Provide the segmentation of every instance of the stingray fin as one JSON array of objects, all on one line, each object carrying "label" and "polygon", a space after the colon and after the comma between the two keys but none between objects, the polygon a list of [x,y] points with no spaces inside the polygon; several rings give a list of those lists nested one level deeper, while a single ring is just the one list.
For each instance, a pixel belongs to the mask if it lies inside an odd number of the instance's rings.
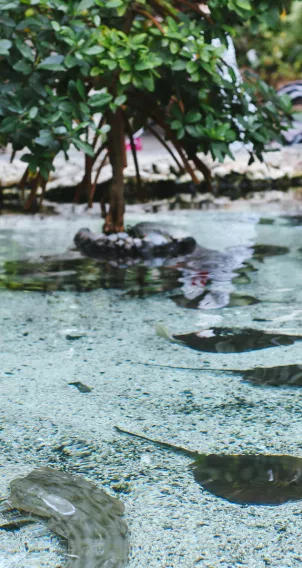
[{"label": "stingray fin", "polygon": [[155,328],[156,334],[160,337],[172,342],[177,343],[183,344],[183,342],[175,338],[169,331],[165,326],[159,323],[156,323]]}]

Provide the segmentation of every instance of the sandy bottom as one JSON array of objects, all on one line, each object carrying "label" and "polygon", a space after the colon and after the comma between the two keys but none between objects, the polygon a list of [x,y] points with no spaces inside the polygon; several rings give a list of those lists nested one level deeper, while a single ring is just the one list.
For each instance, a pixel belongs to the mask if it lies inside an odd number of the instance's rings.
[{"label": "sandy bottom", "polygon": [[[273,220],[273,224],[261,223],[256,213],[184,212],[156,215],[156,221],[168,222],[180,232],[192,234],[204,247],[220,250],[239,245],[270,244],[289,247],[289,254],[256,261],[257,272],[251,273],[251,284],[236,286],[236,293],[251,294],[262,301],[256,305],[207,311],[185,309],[175,305],[166,293],[143,298],[130,297],[122,291],[102,289],[88,293],[55,292],[50,294],[1,290],[0,314],[1,318],[0,425],[1,456],[0,467],[0,498],[8,495],[10,481],[44,464],[83,475],[122,500],[126,508],[125,518],[130,530],[131,554],[128,568],[256,567],[292,568],[302,565],[302,527],[301,502],[289,503],[277,507],[236,505],[206,492],[195,482],[189,467],[191,460],[137,439],[120,434],[114,429],[116,425],[152,438],[206,453],[263,453],[302,456],[301,435],[302,393],[298,389],[258,387],[243,383],[238,376],[214,371],[221,370],[302,363],[302,343],[242,354],[200,353],[162,339],[155,334],[155,323],[163,323],[174,333],[184,333],[215,325],[257,328],[299,334],[301,330],[302,225],[294,225],[281,217],[264,216]],[[72,237],[81,225],[97,230],[101,223],[94,217],[80,219],[70,214],[68,218],[0,217],[0,268],[7,259],[33,258],[40,254],[55,254],[63,252],[72,245]],[[26,526],[16,533],[0,531],[0,568],[57,568],[67,561],[65,546],[42,524]],[[203,368],[205,372],[143,366],[152,362],[157,364]],[[93,389],[85,395],[67,383],[79,381]],[[126,219],[132,223],[143,219],[133,213]],[[73,334],[82,337],[72,340],[66,338]]]}]

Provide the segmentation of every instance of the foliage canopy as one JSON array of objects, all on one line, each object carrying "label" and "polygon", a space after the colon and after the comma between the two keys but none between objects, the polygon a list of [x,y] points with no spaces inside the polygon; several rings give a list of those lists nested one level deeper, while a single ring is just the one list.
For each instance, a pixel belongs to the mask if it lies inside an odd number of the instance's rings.
[{"label": "foliage canopy", "polygon": [[[13,151],[29,149],[21,159],[28,163],[27,179],[34,179],[29,207],[39,184],[44,188],[56,156],[61,150],[67,155],[71,144],[86,154],[86,169],[81,189],[92,199],[97,179],[92,180],[92,167],[102,158],[99,170],[104,162],[103,152],[107,151],[113,170],[110,213],[106,223],[106,231],[121,228],[123,211],[123,169],[125,165],[124,137],[126,132],[132,138],[133,131],[152,122],[160,126],[176,150],[183,165],[196,181],[190,159],[210,183],[210,175],[206,167],[197,156],[198,152],[210,152],[214,158],[221,160],[230,153],[229,144],[237,139],[253,143],[251,154],[260,157],[265,144],[272,139],[280,139],[281,127],[290,108],[289,100],[279,97],[263,82],[239,83],[233,68],[226,68],[223,55],[228,35],[233,35],[236,27],[247,21],[254,31],[265,25],[271,28],[278,24],[279,14],[289,2],[279,0],[209,0],[206,6],[192,0],[85,0],[64,2],[60,0],[0,0],[0,48],[1,70],[0,99],[0,135],[2,144],[12,143]],[[220,38],[221,46],[212,45],[213,38]],[[249,104],[254,101],[258,111],[251,112]]]}]

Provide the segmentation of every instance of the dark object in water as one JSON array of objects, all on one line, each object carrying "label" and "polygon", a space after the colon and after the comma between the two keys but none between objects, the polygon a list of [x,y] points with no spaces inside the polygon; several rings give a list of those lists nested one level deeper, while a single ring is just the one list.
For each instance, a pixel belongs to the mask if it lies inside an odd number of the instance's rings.
[{"label": "dark object in water", "polygon": [[182,454],[195,459],[190,468],[193,472],[195,481],[212,494],[237,504],[272,505],[280,505],[288,501],[295,501],[302,500],[302,458],[286,455],[261,455],[257,454],[237,455],[201,454],[170,444],[152,440],[145,436],[139,435],[116,427],[116,431],[142,439],[179,454]]},{"label": "dark object in water", "polygon": [[257,385],[272,386],[287,386],[289,387],[302,386],[302,365],[293,364],[293,365],[278,366],[272,367],[258,367],[245,371],[242,376],[242,379]]},{"label": "dark object in water", "polygon": [[87,227],[79,230],[75,236],[74,241],[76,245],[85,255],[99,259],[139,258],[162,257],[175,257],[192,253],[196,246],[196,242],[193,238],[189,237],[182,239],[176,239],[169,235],[160,231],[156,228],[147,232],[144,237],[132,237],[127,233],[122,233],[107,235],[92,233]]},{"label": "dark object in water", "polygon": [[[209,330],[203,330],[196,332],[186,334],[174,335],[170,338],[173,342],[173,339],[193,349],[198,351],[218,353],[238,353],[264,349],[279,346],[286,346],[294,344],[295,341],[300,341],[302,336],[297,336],[281,334],[277,332],[273,333],[254,329],[244,328],[213,328]],[[157,330],[159,335],[165,336],[168,340],[168,335],[160,332],[162,331],[158,326]]]},{"label": "dark object in water", "polygon": [[67,383],[71,386],[77,387],[76,388],[80,391],[78,392],[84,393],[88,393],[92,392],[91,388],[90,388],[81,382],[70,382],[72,383]]},{"label": "dark object in water", "polygon": [[287,254],[289,252],[289,248],[287,247],[274,245],[270,245],[256,244],[258,245],[253,245],[253,257],[259,259],[266,257],[276,256],[283,255]]},{"label": "dark object in water", "polygon": [[195,481],[208,491],[231,502],[241,504],[268,505],[280,505],[288,501],[302,500],[302,458],[285,455],[213,455],[200,455],[191,466]]},{"label": "dark object in water", "polygon": [[11,495],[9,500],[14,508],[42,517],[49,519],[49,528],[59,535],[67,539],[70,559],[65,568],[123,568],[127,565],[128,553],[127,526],[121,518],[124,511],[124,507],[121,501],[112,497],[80,476],[74,476],[58,470],[43,467],[32,471],[27,477],[13,480],[10,485]]},{"label": "dark object in water", "polygon": [[204,309],[205,305],[208,299],[209,309],[214,309],[218,307],[234,307],[249,305],[253,305],[259,303],[260,301],[254,297],[246,295],[228,294],[224,294],[225,297],[223,302],[221,302],[222,305],[220,306],[218,302],[214,303],[213,300],[214,296],[213,292],[206,291],[204,294],[193,299],[188,299],[182,295],[178,295],[172,296],[172,300],[179,306],[191,309]]}]

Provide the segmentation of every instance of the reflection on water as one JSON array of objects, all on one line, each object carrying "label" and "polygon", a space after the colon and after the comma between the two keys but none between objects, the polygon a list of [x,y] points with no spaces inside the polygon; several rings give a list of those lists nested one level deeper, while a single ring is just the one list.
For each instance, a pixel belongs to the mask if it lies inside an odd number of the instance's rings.
[{"label": "reflection on water", "polygon": [[289,365],[270,367],[258,367],[245,371],[242,376],[243,380],[250,382],[257,385],[278,386],[302,386],[302,365],[293,364]]},{"label": "reflection on water", "polygon": [[124,289],[134,294],[147,293],[155,293],[173,289],[179,286],[177,279],[179,273],[174,269],[163,266],[157,267],[150,267],[140,264],[129,266],[116,266],[109,262],[100,262],[84,257],[77,253],[75,254],[70,253],[60,257],[45,257],[35,261],[5,261],[3,270],[0,274],[0,286],[15,290],[26,290],[43,292],[56,291],[66,291],[87,292],[97,289],[103,288]]},{"label": "reflection on water", "polygon": [[187,334],[175,335],[172,336],[175,340],[179,341],[192,349],[200,351],[218,353],[238,353],[269,348],[272,347],[292,345],[296,341],[300,341],[302,336],[287,335],[278,333],[272,333],[254,329],[212,328],[213,329],[204,330]]},{"label": "reflection on water", "polygon": [[195,480],[207,490],[216,495],[234,503],[264,505],[280,505],[288,501],[296,501],[302,499],[302,458],[285,455],[200,455],[191,466]]},{"label": "reflection on water", "polygon": [[222,306],[226,307],[232,307],[253,305],[260,302],[252,296],[235,294],[233,293],[229,294],[222,291],[209,291],[191,300],[182,295],[176,295],[172,297],[173,301],[179,306],[191,309],[215,309]]}]

